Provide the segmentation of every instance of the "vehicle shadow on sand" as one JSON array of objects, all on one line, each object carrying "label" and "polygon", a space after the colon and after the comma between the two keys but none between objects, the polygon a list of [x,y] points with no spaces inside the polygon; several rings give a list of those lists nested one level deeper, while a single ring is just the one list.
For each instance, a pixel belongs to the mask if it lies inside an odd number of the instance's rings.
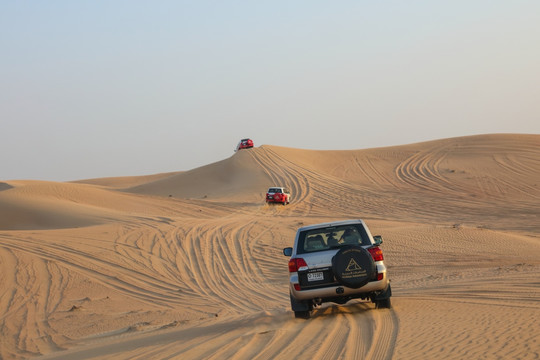
[{"label": "vehicle shadow on sand", "polygon": [[344,304],[325,304],[318,308],[314,309],[311,315],[312,318],[324,317],[329,316],[334,316],[338,314],[366,314],[373,310],[376,310],[374,304],[368,302],[354,301],[354,300]]}]

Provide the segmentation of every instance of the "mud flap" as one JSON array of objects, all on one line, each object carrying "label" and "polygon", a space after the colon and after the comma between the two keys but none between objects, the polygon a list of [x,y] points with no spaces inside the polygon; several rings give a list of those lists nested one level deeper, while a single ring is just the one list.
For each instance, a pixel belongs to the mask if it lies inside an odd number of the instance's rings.
[{"label": "mud flap", "polygon": [[290,294],[291,307],[293,311],[309,311],[311,310],[309,305],[305,302],[300,302],[293,298],[294,297]]},{"label": "mud flap", "polygon": [[387,289],[378,293],[373,296],[372,296],[371,300],[374,302],[377,300],[382,300],[390,298],[392,294],[391,287],[389,283]]}]

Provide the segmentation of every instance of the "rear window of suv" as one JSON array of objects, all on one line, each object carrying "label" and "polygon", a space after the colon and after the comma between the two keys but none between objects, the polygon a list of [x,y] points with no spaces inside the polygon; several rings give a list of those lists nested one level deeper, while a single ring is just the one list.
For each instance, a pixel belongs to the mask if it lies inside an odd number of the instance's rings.
[{"label": "rear window of suv", "polygon": [[334,248],[338,248],[345,245],[351,245],[364,246],[371,245],[368,235],[364,227],[360,224],[355,224],[351,225],[346,225],[324,228],[308,230],[300,233],[297,246],[297,253],[300,254],[328,250]]}]

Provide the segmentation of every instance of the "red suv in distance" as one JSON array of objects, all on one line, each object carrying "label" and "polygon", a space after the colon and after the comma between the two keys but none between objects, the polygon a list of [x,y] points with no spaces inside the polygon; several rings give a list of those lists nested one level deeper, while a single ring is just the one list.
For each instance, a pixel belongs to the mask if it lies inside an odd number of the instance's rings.
[{"label": "red suv in distance", "polygon": [[266,202],[267,204],[272,203],[280,203],[284,205],[289,204],[290,202],[290,191],[283,187],[270,187],[267,192],[266,195]]},{"label": "red suv in distance", "polygon": [[252,148],[254,145],[252,140],[248,138],[240,140],[240,141],[237,146],[235,152],[241,150],[241,149],[245,149]]}]

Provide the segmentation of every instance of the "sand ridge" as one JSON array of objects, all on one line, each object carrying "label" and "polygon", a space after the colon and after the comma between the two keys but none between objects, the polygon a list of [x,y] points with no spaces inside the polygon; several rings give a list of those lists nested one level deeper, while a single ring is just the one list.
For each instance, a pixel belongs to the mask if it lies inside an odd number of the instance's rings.
[{"label": "sand ridge", "polygon": [[[67,183],[1,180],[0,187],[0,359],[169,358],[190,359],[335,358],[356,359],[509,358],[532,359],[540,357],[540,289],[540,227],[540,135],[497,134],[446,139],[394,147],[341,151],[305,150],[266,145],[239,152],[226,159],[191,171],[113,179],[93,179]],[[302,225],[347,218],[364,218],[373,233],[384,235],[383,249],[392,282],[394,308],[376,310],[372,304],[355,300],[346,305],[323,305],[308,322],[292,317],[287,290],[287,258],[282,255],[282,248],[291,245],[296,229]],[[292,190],[292,204],[268,206],[263,201],[267,186],[284,185]]]}]

